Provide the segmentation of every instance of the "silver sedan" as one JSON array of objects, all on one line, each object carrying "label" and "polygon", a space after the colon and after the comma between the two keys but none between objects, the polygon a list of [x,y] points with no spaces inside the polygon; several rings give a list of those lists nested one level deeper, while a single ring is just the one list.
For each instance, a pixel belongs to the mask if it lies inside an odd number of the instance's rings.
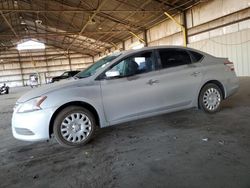
[{"label": "silver sedan", "polygon": [[14,109],[12,120],[12,131],[15,138],[30,141],[47,140],[54,134],[57,141],[64,146],[80,146],[87,143],[93,136],[97,127],[105,127],[133,120],[195,107],[199,108],[205,112],[210,113],[214,113],[220,110],[222,100],[227,98],[236,92],[239,86],[237,78],[234,71],[233,63],[224,58],[217,58],[205,53],[192,49],[173,46],[163,46],[161,47],[152,47],[115,53],[100,60],[85,70],[79,73],[72,79],[38,88],[27,93],[18,100]]}]

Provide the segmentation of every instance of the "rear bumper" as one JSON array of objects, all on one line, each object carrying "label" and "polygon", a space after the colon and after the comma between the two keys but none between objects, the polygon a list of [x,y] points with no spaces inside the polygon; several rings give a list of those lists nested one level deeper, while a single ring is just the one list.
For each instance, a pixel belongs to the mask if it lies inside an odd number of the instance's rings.
[{"label": "rear bumper", "polygon": [[234,78],[227,79],[226,83],[225,92],[225,98],[227,98],[231,96],[237,92],[239,88],[239,81],[238,77],[234,77]]}]

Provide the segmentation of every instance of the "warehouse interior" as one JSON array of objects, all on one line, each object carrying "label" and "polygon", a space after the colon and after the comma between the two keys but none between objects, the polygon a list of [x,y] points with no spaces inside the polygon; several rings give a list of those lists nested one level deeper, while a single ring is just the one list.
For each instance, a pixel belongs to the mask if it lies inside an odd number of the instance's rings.
[{"label": "warehouse interior", "polygon": [[[145,46],[172,45],[184,45],[204,51],[219,57],[227,57],[235,63],[236,72],[238,76],[250,76],[249,57],[249,29],[250,25],[249,18],[249,0],[241,0],[240,3],[232,0],[202,1],[198,0],[176,1],[153,0],[145,1],[89,1],[16,1],[1,1],[1,8],[0,55],[1,59],[0,69],[1,71],[0,82],[5,82],[12,87],[26,85],[30,74],[35,73],[39,73],[40,83],[42,84],[46,83],[46,78],[58,75],[67,70],[82,70],[104,55],[119,50],[128,50],[141,43]],[[17,51],[16,45],[31,40],[46,44],[46,49],[32,51]],[[177,22],[175,22],[163,13],[166,13],[173,17]],[[186,36],[183,35],[183,30],[181,26],[185,27]]]},{"label": "warehouse interior", "polygon": [[[0,166],[0,187],[19,187],[23,186],[40,187],[180,187],[250,187],[249,135],[250,92],[249,86],[250,66],[250,0],[92,0],[1,0],[0,7],[0,86],[4,83],[10,87],[10,95],[0,95]],[[11,134],[11,121],[12,109],[17,99],[27,91],[32,90],[29,86],[30,75],[37,74],[39,85],[47,85],[52,77],[61,75],[64,71],[83,70],[98,60],[114,52],[162,45],[186,46],[205,52],[218,57],[225,57],[234,63],[235,71],[240,80],[240,91],[228,101],[224,103],[225,110],[215,115],[207,115],[194,109],[129,123],[115,127],[105,128],[95,141],[83,148],[67,149],[58,147],[54,141],[34,143],[15,141]],[[40,49],[34,49],[22,50],[17,47],[28,42],[45,45]]]}]

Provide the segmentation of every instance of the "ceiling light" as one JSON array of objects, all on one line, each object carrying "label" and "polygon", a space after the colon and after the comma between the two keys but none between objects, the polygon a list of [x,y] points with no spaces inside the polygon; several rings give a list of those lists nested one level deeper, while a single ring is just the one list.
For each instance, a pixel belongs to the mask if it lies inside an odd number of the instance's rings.
[{"label": "ceiling light", "polygon": [[102,27],[97,28],[100,30],[102,30]]},{"label": "ceiling light", "polygon": [[26,22],[22,20],[20,24],[22,25],[26,25]]},{"label": "ceiling light", "polygon": [[45,45],[42,43],[31,40],[24,42],[17,45],[17,48],[19,51],[24,50],[30,50],[41,49],[45,49]]},{"label": "ceiling light", "polygon": [[18,1],[16,0],[14,2],[14,7],[17,8],[18,6]]},{"label": "ceiling light", "polygon": [[37,19],[36,21],[35,19],[35,23],[39,25],[43,24],[42,23],[42,20]]}]

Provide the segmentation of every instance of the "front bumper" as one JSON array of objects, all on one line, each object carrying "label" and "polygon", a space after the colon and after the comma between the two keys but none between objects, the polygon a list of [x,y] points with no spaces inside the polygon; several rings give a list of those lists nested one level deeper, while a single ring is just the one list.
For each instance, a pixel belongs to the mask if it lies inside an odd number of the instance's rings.
[{"label": "front bumper", "polygon": [[50,138],[49,131],[49,123],[54,111],[51,109],[44,109],[40,110],[26,113],[18,113],[14,112],[12,118],[12,130],[13,136],[17,139],[27,141],[34,141],[47,140]]}]

